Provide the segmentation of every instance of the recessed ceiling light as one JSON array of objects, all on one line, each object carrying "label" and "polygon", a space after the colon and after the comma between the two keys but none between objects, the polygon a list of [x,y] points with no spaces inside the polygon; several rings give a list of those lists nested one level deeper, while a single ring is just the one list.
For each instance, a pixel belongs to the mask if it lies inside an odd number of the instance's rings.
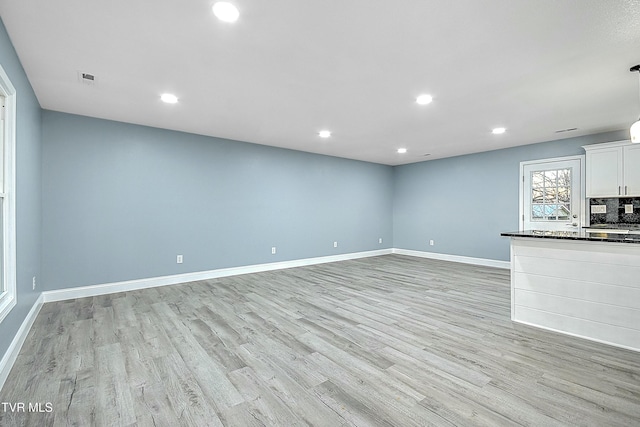
[{"label": "recessed ceiling light", "polygon": [[228,2],[216,2],[213,6],[213,11],[216,17],[222,21],[227,22],[234,22],[238,19],[239,15],[239,11],[234,5]]},{"label": "recessed ceiling light", "polygon": [[503,127],[497,127],[499,128],[494,128],[492,131],[492,133],[498,135],[496,134],[501,134],[505,133],[506,129]]},{"label": "recessed ceiling light", "polygon": [[178,102],[178,98],[174,95],[172,94],[166,93],[161,95],[161,100],[166,103],[173,104],[177,103]]},{"label": "recessed ceiling light", "polygon": [[405,148],[399,148],[398,150],[397,148],[397,153],[402,154],[406,153],[407,151],[407,149]]},{"label": "recessed ceiling light", "polygon": [[427,94],[422,94],[416,98],[416,102],[421,105],[425,105],[431,103],[433,99],[431,95]]},{"label": "recessed ceiling light", "polygon": [[329,138],[331,135],[331,131],[325,130],[323,130],[318,133],[318,135],[322,138]]}]

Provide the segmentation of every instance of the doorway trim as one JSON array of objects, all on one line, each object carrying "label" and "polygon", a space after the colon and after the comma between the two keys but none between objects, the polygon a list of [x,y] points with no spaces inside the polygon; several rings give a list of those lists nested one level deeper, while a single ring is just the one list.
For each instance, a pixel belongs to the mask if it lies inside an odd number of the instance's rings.
[{"label": "doorway trim", "polygon": [[586,183],[585,164],[586,166],[585,155],[574,155],[572,156],[567,156],[534,160],[524,161],[520,162],[519,175],[519,199],[518,203],[519,207],[519,213],[518,222],[520,231],[524,231],[524,199],[525,195],[524,183],[525,179],[524,172],[524,167],[538,164],[574,160],[580,160],[580,206],[581,208],[580,219],[582,226],[586,226],[586,190],[585,185]]}]

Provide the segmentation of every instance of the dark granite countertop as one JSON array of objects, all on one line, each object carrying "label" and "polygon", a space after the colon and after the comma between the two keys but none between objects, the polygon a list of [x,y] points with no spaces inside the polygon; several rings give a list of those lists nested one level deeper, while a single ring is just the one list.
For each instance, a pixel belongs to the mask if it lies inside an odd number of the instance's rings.
[{"label": "dark granite countertop", "polygon": [[634,224],[626,223],[606,223],[604,224],[594,224],[584,227],[590,229],[618,229],[634,231],[640,231],[640,224],[632,223]]},{"label": "dark granite countertop", "polygon": [[575,240],[602,242],[608,242],[640,244],[640,234],[624,234],[599,232],[595,233],[591,232],[589,233],[583,230],[575,231],[553,231],[531,230],[524,230],[526,231],[505,232],[501,233],[501,236],[513,237],[536,238],[556,239]]}]

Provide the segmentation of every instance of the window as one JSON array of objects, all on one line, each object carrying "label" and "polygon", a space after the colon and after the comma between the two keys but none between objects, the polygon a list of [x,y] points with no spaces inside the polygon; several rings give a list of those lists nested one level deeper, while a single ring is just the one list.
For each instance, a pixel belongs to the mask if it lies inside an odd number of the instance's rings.
[{"label": "window", "polygon": [[16,304],[16,257],[15,204],[15,134],[16,112],[16,91],[0,65],[0,321],[2,321]]},{"label": "window", "polygon": [[570,219],[571,215],[571,168],[564,169],[537,171],[531,172],[531,219],[534,221],[566,221]]}]

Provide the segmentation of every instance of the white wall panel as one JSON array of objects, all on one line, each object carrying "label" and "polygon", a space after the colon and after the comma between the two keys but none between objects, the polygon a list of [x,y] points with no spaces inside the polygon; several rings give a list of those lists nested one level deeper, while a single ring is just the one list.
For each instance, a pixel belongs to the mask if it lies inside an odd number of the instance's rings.
[{"label": "white wall panel", "polygon": [[512,260],[512,319],[517,321],[640,351],[640,245],[621,243],[570,241],[554,239],[521,239],[515,238],[511,240]]},{"label": "white wall panel", "polygon": [[533,291],[548,294],[574,298],[582,300],[622,306],[626,306],[640,310],[640,288],[636,287],[631,287],[611,285],[593,282],[528,274],[520,272],[515,272],[515,278],[516,288],[526,291]]},{"label": "white wall panel", "polygon": [[554,278],[562,278],[587,282],[591,282],[640,288],[640,263],[635,266],[626,266],[601,263],[595,261],[589,262],[542,257],[516,256],[516,261],[514,266],[515,272],[521,272]]},{"label": "white wall panel", "polygon": [[[620,326],[632,329],[640,330],[640,323],[636,320],[640,319],[640,310],[632,308],[587,301],[573,298],[521,290],[517,290],[515,296],[515,303],[517,307],[526,307],[567,316],[615,326]],[[600,327],[600,325],[594,325],[594,327]]]},{"label": "white wall panel", "polygon": [[[638,266],[638,258],[640,255],[640,245],[632,243],[615,243],[607,242],[562,240],[529,238],[528,240],[515,238],[514,237],[513,241],[518,243],[513,247],[516,256],[528,256],[541,257],[564,260],[591,262],[601,264],[605,264],[629,266]],[[545,249],[541,253],[540,249]]]}]

